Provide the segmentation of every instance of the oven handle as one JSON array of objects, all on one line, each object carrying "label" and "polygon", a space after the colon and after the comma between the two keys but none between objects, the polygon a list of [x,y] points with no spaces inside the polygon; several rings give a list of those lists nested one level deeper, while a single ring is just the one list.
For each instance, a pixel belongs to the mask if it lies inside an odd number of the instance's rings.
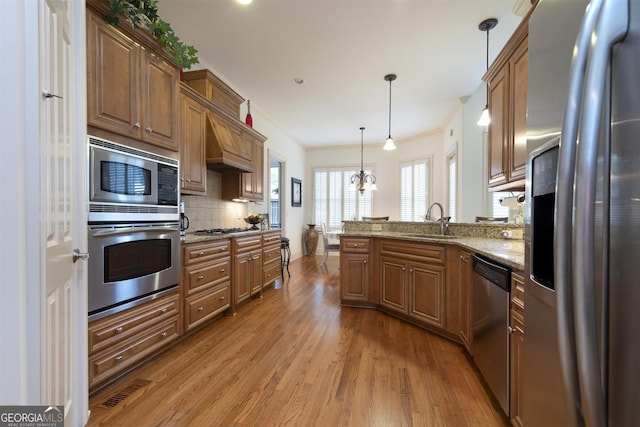
[{"label": "oven handle", "polygon": [[128,234],[132,232],[155,232],[157,233],[169,231],[174,231],[179,232],[179,226],[162,226],[162,228],[150,226],[151,227],[130,227],[117,230],[109,230],[97,231],[92,234],[93,237],[107,237],[117,235]]}]

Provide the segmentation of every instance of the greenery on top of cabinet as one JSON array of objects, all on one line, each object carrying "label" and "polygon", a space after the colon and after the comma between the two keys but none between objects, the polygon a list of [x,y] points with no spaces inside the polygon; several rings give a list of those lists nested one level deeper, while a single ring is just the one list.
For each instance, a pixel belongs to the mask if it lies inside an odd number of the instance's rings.
[{"label": "greenery on top of cabinet", "polygon": [[180,41],[169,24],[158,16],[157,0],[109,0],[110,13],[105,16],[105,20],[109,23],[115,26],[119,23],[119,15],[122,14],[134,29],[140,27],[148,30],[157,38],[164,47],[165,51],[174,62],[182,69],[188,69],[194,64],[198,62],[197,49]]}]

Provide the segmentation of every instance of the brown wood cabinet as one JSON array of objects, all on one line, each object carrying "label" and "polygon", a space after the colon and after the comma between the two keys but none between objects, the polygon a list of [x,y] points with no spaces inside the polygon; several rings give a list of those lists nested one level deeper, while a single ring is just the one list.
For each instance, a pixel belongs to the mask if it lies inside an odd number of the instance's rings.
[{"label": "brown wood cabinet", "polygon": [[281,275],[282,262],[281,255],[281,233],[278,229],[278,231],[263,233],[262,239],[263,251],[263,274],[262,285],[263,289],[268,286],[273,284]]},{"label": "brown wood cabinet", "polygon": [[473,338],[473,315],[472,311],[473,305],[473,277],[472,254],[464,250],[460,250],[458,256],[458,275],[460,290],[460,307],[459,311],[460,317],[460,327],[459,336],[467,351],[472,354]]},{"label": "brown wood cabinet", "polygon": [[264,182],[264,139],[251,134],[248,130],[242,133],[242,137],[246,145],[250,147],[251,153],[251,162],[253,169],[253,173],[226,173],[222,175],[222,198],[226,200],[241,199],[258,202],[262,202],[264,199],[263,180]]},{"label": "brown wood cabinet", "polygon": [[232,309],[234,312],[237,305],[251,296],[262,292],[262,277],[263,273],[262,250],[262,237],[259,233],[251,236],[232,237],[233,265],[233,273],[232,277],[233,289],[233,302]]},{"label": "brown wood cabinet", "polygon": [[526,162],[526,137],[528,46],[528,14],[523,20],[485,75],[484,79],[487,83],[489,88],[488,102],[491,121],[488,127],[489,165],[488,185],[493,190],[524,190],[524,185]]},{"label": "brown wood cabinet", "polygon": [[341,295],[341,304],[348,306],[370,306],[371,254],[371,240],[366,238],[346,237],[342,237],[340,244],[341,248],[340,267]]},{"label": "brown wood cabinet", "polygon": [[206,195],[206,176],[207,174],[205,148],[205,130],[207,114],[207,108],[199,102],[197,97],[182,85],[180,96],[181,108],[180,133],[181,137],[180,146],[180,157],[181,161],[180,166],[181,171],[180,184],[180,189],[183,194],[201,195]]},{"label": "brown wood cabinet", "polygon": [[414,243],[384,239],[380,245],[380,306],[394,312],[405,315],[412,319],[424,324],[434,326],[443,331],[445,327],[445,320],[446,254],[445,247],[440,245]]},{"label": "brown wood cabinet", "polygon": [[183,310],[184,316],[183,321],[185,333],[190,331],[230,308],[231,304],[231,263],[230,259],[231,243],[229,239],[223,239],[182,245],[182,270],[181,293],[184,305]]},{"label": "brown wood cabinet", "polygon": [[510,310],[510,324],[509,328],[510,334],[510,416],[511,424],[516,427],[523,427],[522,415],[523,399],[524,395],[523,388],[524,335],[524,278],[521,272],[515,270],[512,274],[511,287]]},{"label": "brown wood cabinet", "polygon": [[178,151],[179,85],[179,69],[165,58],[129,35],[105,22],[104,18],[88,9],[87,14],[87,77],[88,125],[174,151]]},{"label": "brown wood cabinet", "polygon": [[220,79],[207,69],[183,72],[183,81],[208,100],[218,107],[226,111],[236,119],[239,119],[239,110],[240,106],[244,101],[244,99]]},{"label": "brown wood cabinet", "polygon": [[147,303],[103,318],[89,323],[88,329],[89,351],[89,385],[90,389],[134,366],[146,358],[177,339],[181,332],[180,321],[179,296],[178,292],[174,292]]}]

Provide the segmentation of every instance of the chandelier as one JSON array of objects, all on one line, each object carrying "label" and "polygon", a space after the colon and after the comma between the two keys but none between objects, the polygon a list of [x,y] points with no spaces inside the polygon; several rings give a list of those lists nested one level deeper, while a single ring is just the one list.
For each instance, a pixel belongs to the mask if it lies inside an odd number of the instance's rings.
[{"label": "chandelier", "polygon": [[363,161],[363,132],[366,127],[360,127],[361,135],[361,168],[360,172],[352,175],[350,179],[351,184],[350,185],[350,190],[358,190],[362,196],[367,189],[373,191],[377,190],[376,181],[376,177],[371,174],[367,174],[364,172]]}]

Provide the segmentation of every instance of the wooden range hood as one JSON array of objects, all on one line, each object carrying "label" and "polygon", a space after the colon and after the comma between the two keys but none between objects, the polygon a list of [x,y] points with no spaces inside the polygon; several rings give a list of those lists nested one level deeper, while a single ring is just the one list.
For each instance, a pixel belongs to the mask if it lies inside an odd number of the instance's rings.
[{"label": "wooden range hood", "polygon": [[206,142],[206,158],[207,168],[214,171],[222,173],[249,173],[254,171],[252,155],[252,140],[243,136],[249,129],[243,129],[243,124],[229,120],[225,117],[209,111],[207,115],[205,134]]}]

